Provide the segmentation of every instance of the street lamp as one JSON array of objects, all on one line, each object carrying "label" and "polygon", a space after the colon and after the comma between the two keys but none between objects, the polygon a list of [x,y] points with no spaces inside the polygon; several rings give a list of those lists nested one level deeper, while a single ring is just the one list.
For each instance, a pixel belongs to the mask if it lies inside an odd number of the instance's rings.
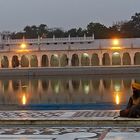
[{"label": "street lamp", "polygon": [[24,43],[22,43],[20,46],[21,49],[24,49],[28,46]]},{"label": "street lamp", "polygon": [[119,46],[120,44],[120,43],[119,39],[116,38],[112,40],[112,45],[111,50],[118,50],[123,49]]}]

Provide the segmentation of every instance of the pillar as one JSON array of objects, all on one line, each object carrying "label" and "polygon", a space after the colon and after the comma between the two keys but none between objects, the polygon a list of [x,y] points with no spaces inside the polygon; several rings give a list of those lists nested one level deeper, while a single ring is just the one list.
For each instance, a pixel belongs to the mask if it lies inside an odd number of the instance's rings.
[{"label": "pillar", "polygon": [[131,64],[132,65],[134,65],[134,54],[130,54]]},{"label": "pillar", "polygon": [[1,63],[1,58],[0,61],[0,68],[2,68]]},{"label": "pillar", "polygon": [[41,56],[37,56],[38,62],[38,67],[41,67]]},{"label": "pillar", "polygon": [[12,68],[12,57],[9,57],[8,62],[9,60],[9,68]]},{"label": "pillar", "polygon": [[70,56],[68,56],[68,66],[71,66],[71,61],[72,57]]},{"label": "pillar", "polygon": [[98,56],[99,58],[99,66],[100,66],[104,65],[102,63],[102,57],[104,56],[100,55]]}]

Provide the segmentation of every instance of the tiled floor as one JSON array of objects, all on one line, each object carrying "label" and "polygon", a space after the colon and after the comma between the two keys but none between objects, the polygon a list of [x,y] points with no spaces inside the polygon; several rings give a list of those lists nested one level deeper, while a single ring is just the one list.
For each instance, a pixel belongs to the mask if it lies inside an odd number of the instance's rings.
[{"label": "tiled floor", "polygon": [[[98,127],[92,127],[92,125],[83,127],[71,127],[59,127],[62,126],[56,127],[47,127],[44,125],[37,126],[33,126],[31,127],[30,125],[26,126],[15,127],[11,125],[3,127],[0,127],[0,140],[136,140],[140,139],[140,129],[139,125],[136,127]],[[4,120],[9,122],[13,120],[41,120],[39,121],[46,120],[80,120],[96,120],[98,121],[107,119],[108,120],[114,121],[119,114],[119,111],[103,110],[72,110],[64,111],[66,110],[58,111],[0,111],[0,119],[1,123]],[[124,118],[123,119],[127,120],[128,119]],[[122,118],[117,118],[117,119],[121,119]]]},{"label": "tiled floor", "polygon": [[6,111],[6,112],[4,111],[0,111],[0,119],[8,120],[13,119],[17,120],[20,119],[32,119],[30,118],[35,119],[56,119],[60,118],[58,119],[69,118],[88,118],[99,117],[97,118],[102,117],[100,118],[106,117],[113,118],[119,115],[119,112],[117,111],[113,111],[109,110],[111,111],[105,110],[106,111],[101,110],[97,110],[91,111],[93,110],[86,111],[78,110],[76,111]]},{"label": "tiled floor", "polygon": [[34,140],[32,139],[39,140],[139,140],[140,136],[140,128],[104,128],[86,127],[63,127],[65,128],[59,127],[55,128],[51,127],[47,128],[43,127],[44,128],[38,127],[28,127],[30,128],[24,127],[14,127],[6,128],[8,127],[4,127],[0,128],[0,140]]}]

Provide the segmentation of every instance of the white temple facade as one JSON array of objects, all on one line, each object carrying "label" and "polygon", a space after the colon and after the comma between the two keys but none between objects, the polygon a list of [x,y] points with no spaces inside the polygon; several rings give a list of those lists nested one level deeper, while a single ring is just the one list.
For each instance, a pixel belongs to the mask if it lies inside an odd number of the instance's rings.
[{"label": "white temple facade", "polygon": [[3,36],[1,36],[0,43],[0,68],[4,68],[27,67],[67,67],[76,67],[93,66],[91,67],[98,66],[133,66],[140,65],[140,38],[133,38],[127,39],[129,38],[119,39],[94,39],[94,36],[90,37],[79,37],[71,38],[73,37],[63,38],[48,38],[28,39],[14,40],[8,39],[10,38],[3,39]]}]

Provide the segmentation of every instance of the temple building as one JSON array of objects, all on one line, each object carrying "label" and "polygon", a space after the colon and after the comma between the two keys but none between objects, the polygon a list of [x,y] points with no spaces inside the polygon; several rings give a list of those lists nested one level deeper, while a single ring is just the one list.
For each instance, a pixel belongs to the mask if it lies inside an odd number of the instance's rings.
[{"label": "temple building", "polygon": [[87,66],[93,66],[91,67],[98,66],[133,66],[140,65],[140,38],[130,38],[116,39],[118,38],[112,39],[94,39],[94,35],[91,37],[76,37],[58,38],[52,37],[54,38],[46,38],[28,39],[14,40],[10,39],[7,37],[3,37],[3,35],[1,35],[0,42],[0,68],[4,68],[27,67],[56,67]]}]

